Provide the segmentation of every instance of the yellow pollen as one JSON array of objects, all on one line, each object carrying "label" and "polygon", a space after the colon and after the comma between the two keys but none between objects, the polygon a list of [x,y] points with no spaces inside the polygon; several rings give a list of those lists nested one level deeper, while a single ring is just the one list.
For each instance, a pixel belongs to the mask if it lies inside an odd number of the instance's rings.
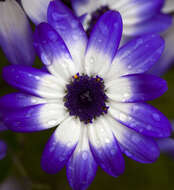
[{"label": "yellow pollen", "polygon": [[75,76],[74,74],[74,78],[77,79],[80,77],[76,74]]}]

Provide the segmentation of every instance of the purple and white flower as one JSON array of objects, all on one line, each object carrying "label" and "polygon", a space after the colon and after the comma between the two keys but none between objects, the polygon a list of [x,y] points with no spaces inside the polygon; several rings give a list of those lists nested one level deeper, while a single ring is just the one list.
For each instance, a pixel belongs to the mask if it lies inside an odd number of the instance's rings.
[{"label": "purple and white flower", "polygon": [[173,18],[169,15],[174,9],[174,0],[71,0],[73,8],[76,13],[81,19],[82,22],[85,29],[90,32],[90,28],[96,22],[97,18],[107,10],[116,10],[121,14],[123,22],[123,32],[122,45],[126,41],[133,37],[146,34],[155,33],[159,33],[163,34],[163,36],[166,42],[165,50],[158,64],[154,65],[154,66],[150,72],[156,75],[160,75],[164,74],[171,65],[171,64],[174,59],[173,43],[174,43],[173,27],[169,28],[171,26]]},{"label": "purple and white flower", "polygon": [[34,36],[34,45],[39,56],[44,64],[47,68],[48,72],[27,66],[17,65],[12,65],[4,68],[3,73],[3,77],[8,83],[22,92],[14,93],[5,96],[0,99],[0,106],[6,110],[4,114],[4,123],[12,130],[18,132],[32,132],[44,130],[58,126],[46,145],[42,158],[42,168],[47,172],[52,174],[56,173],[65,166],[67,167],[67,174],[69,182],[72,188],[76,190],[83,190],[87,188],[93,180],[98,166],[110,175],[116,177],[120,175],[124,172],[124,164],[123,153],[129,157],[141,163],[151,163],[157,160],[160,153],[158,146],[153,138],[164,138],[169,136],[171,132],[171,127],[167,118],[160,111],[144,102],[157,98],[162,95],[167,89],[167,85],[164,80],[156,76],[145,74],[160,57],[164,48],[164,42],[162,38],[157,35],[147,35],[136,38],[128,43],[118,50],[119,45],[122,34],[122,20],[120,14],[114,11],[108,11],[102,16],[92,30],[89,40],[80,22],[72,12],[65,6],[60,1],[56,0],[49,4],[47,17],[48,23],[42,23],[36,29]]},{"label": "purple and white flower", "polygon": [[6,0],[4,1],[0,1],[0,45],[1,47],[8,59],[11,64],[17,64],[32,65],[34,61],[35,57],[35,52],[33,46],[32,32],[27,16],[29,16],[33,23],[38,24],[42,22],[47,21],[46,15],[47,13],[47,9],[48,5],[51,0],[28,0],[22,0],[21,3],[25,11],[25,13],[20,5],[19,0]]}]

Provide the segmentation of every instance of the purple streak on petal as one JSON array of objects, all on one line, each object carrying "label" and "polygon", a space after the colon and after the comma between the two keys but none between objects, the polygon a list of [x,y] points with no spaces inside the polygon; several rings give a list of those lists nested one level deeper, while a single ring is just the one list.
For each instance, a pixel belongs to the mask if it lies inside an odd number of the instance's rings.
[{"label": "purple streak on petal", "polygon": [[121,16],[118,12],[112,11],[108,11],[102,16],[100,18],[96,25],[94,27],[91,33],[87,48],[87,53],[92,49],[99,51],[100,56],[102,56],[102,53],[104,57],[106,55],[109,57],[110,61],[111,62],[114,57],[116,53],[121,39],[122,33],[122,21]]},{"label": "purple streak on petal", "polygon": [[160,13],[150,19],[139,24],[135,25],[125,26],[124,30],[124,34],[127,35],[134,36],[147,34],[152,33],[158,33],[163,32],[169,28],[172,23],[172,17],[169,15],[167,15]]},{"label": "purple streak on petal", "polygon": [[110,175],[114,177],[118,177],[120,175],[124,172],[125,165],[124,164],[124,160],[119,146],[115,138],[112,139],[114,140],[110,143],[105,143],[105,146],[103,147],[97,147],[93,146],[90,142],[90,147],[94,157],[98,165],[106,172]]},{"label": "purple streak on petal", "polygon": [[0,141],[0,160],[1,160],[6,156],[7,150],[7,146],[5,142],[1,140]]},{"label": "purple streak on petal", "polygon": [[166,92],[168,88],[167,86],[167,82],[164,80],[158,77],[152,75],[146,74],[134,74],[130,75],[127,75],[122,77],[122,78],[126,78],[130,81],[132,90],[132,96],[125,101],[126,102],[136,102],[149,101],[155,99],[159,97]]},{"label": "purple streak on petal", "polygon": [[37,92],[39,84],[44,76],[51,76],[49,74],[34,68],[26,66],[18,65],[14,65],[16,66],[10,66],[4,67],[3,72],[3,77],[6,82],[14,87],[23,91],[29,93],[33,95],[39,96],[38,92]]},{"label": "purple streak on petal", "polygon": [[76,154],[75,155],[74,153],[68,162],[67,167],[67,174],[68,180],[72,189],[77,190],[86,190],[88,187],[92,182],[96,174],[97,166],[97,165],[89,149],[88,151],[80,152]]},{"label": "purple streak on petal", "polygon": [[17,93],[10,93],[12,94],[8,94],[0,98],[0,108],[3,109],[11,109],[15,110],[16,109],[30,106],[34,105],[39,104],[39,99],[41,102],[41,99],[33,96],[27,95],[29,94]]},{"label": "purple streak on petal", "polygon": [[40,112],[41,108],[45,105],[36,105],[34,106],[23,108],[19,110],[4,113],[4,119],[3,117],[4,122],[10,130],[17,132],[32,132],[44,130],[51,128],[53,126],[49,126],[48,123],[42,123],[42,121],[40,119]]},{"label": "purple streak on petal", "polygon": [[[171,134],[172,130],[171,125],[169,121],[165,115],[164,115],[158,110],[150,105],[149,105],[145,103],[123,103],[119,104],[115,104],[114,109],[115,109],[119,112],[113,113],[113,117],[118,121],[124,125],[144,135],[158,138],[162,138],[167,137]],[[122,113],[125,117],[119,117]]]},{"label": "purple streak on petal", "polygon": [[[68,53],[69,55],[69,52],[64,42],[59,35],[49,24],[45,23],[41,23],[41,24],[37,26],[34,35],[34,45],[36,49],[38,54],[42,61],[46,66],[48,66],[54,63],[54,60],[56,63],[56,59],[59,59],[62,55],[67,56]],[[69,56],[70,58],[70,55]]]},{"label": "purple streak on petal", "polygon": [[[122,152],[126,154],[126,156],[130,157],[130,158],[142,163],[151,163],[155,161],[159,156],[160,152],[156,142],[151,138],[149,137],[144,136],[135,132],[135,131],[125,127],[119,135],[121,137],[118,137],[115,133],[115,135],[119,142]],[[117,127],[117,126],[118,125],[114,126]],[[123,127],[125,126],[120,126]]]},{"label": "purple streak on petal", "polygon": [[64,41],[69,50],[72,57],[77,63],[79,63],[84,55],[86,47],[87,41],[87,37],[82,25],[81,24],[79,19],[74,15],[72,11],[65,6],[61,1],[57,0],[51,2],[48,9],[48,22],[60,35]]},{"label": "purple streak on petal", "polygon": [[164,41],[160,36],[156,35],[145,35],[147,36],[138,37],[130,41],[118,50],[118,51],[114,61],[113,59],[113,64],[123,64],[125,68],[124,72],[120,71],[122,75],[139,73],[143,73],[149,70],[154,64],[157,65],[159,64],[155,64],[157,62],[161,55],[164,49]]},{"label": "purple streak on petal", "polygon": [[66,144],[61,143],[63,142],[58,142],[54,134],[53,135],[49,140],[45,148],[43,153],[41,162],[42,168],[44,171],[50,174],[55,174],[64,167],[74,150],[76,146],[76,144],[72,145],[74,146],[69,146]]}]

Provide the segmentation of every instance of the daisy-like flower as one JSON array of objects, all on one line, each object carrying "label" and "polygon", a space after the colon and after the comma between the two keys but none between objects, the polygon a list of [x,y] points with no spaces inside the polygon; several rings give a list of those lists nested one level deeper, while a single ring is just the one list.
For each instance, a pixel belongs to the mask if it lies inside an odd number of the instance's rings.
[{"label": "daisy-like flower", "polygon": [[156,75],[160,75],[164,74],[171,64],[174,58],[173,45],[174,40],[173,31],[173,27],[167,31],[167,29],[171,26],[172,22],[172,16],[168,15],[174,10],[174,0],[71,0],[74,10],[79,17],[80,17],[84,27],[90,33],[91,28],[101,14],[108,10],[115,10],[121,13],[123,24],[123,34],[122,43],[133,37],[145,34],[155,33],[159,33],[163,34],[163,36],[166,42],[166,47],[164,52],[164,56],[160,59],[158,64],[154,65],[154,66],[150,72]]},{"label": "daisy-like flower", "polygon": [[116,177],[120,175],[124,172],[124,164],[123,153],[129,157],[142,163],[152,163],[159,157],[159,149],[154,139],[168,137],[171,132],[171,127],[167,118],[160,111],[144,102],[156,98],[163,94],[167,89],[167,85],[164,80],[152,75],[144,74],[160,57],[164,48],[164,41],[157,35],[147,35],[143,37],[139,37],[131,41],[118,50],[119,45],[122,33],[122,22],[120,14],[114,11],[108,11],[102,16],[92,30],[89,40],[80,22],[70,10],[59,1],[57,0],[50,3],[48,9],[48,23],[43,23],[38,26],[34,35],[34,45],[40,58],[47,68],[47,72],[27,66],[17,65],[12,65],[4,68],[3,73],[4,79],[11,85],[21,90],[21,92],[9,94],[1,98],[0,105],[4,110],[8,110],[4,114],[4,123],[12,130],[18,132],[33,132],[47,129],[58,126],[46,145],[42,158],[42,168],[47,172],[52,174],[56,173],[65,166],[67,167],[67,174],[69,182],[72,188],[76,190],[86,189],[92,181],[95,175],[98,165],[110,175]]}]

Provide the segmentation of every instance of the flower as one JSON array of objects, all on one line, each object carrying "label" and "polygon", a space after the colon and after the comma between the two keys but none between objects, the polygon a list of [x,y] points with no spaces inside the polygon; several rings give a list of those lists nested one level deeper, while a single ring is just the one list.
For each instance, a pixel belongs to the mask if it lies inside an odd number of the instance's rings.
[{"label": "flower", "polygon": [[[0,139],[0,160],[2,160],[6,155],[7,150],[7,146],[5,142],[4,141]],[[7,130],[7,128],[4,124],[4,123],[0,121],[0,132],[2,132],[6,130]]]},{"label": "flower", "polygon": [[155,33],[159,33],[163,34],[163,36],[166,42],[165,50],[158,64],[155,64],[150,72],[151,74],[160,75],[164,74],[170,67],[172,62],[174,58],[173,45],[174,39],[173,32],[173,28],[168,28],[171,26],[173,18],[168,13],[174,12],[174,4],[173,0],[117,0],[119,1],[111,0],[71,0],[74,10],[79,17],[80,17],[84,27],[89,33],[92,25],[96,22],[97,18],[107,10],[114,10],[119,11],[122,17],[123,21],[123,32],[122,45],[126,41],[133,37],[145,34]]},{"label": "flower", "polygon": [[[12,0],[6,0],[0,2],[0,45],[2,49],[6,55],[8,59],[11,64],[21,64],[32,65],[34,61],[35,57],[35,52],[33,47],[32,32],[29,22],[25,13],[19,4],[18,1]],[[38,24],[42,22],[47,20],[46,17],[47,9],[48,5],[51,0],[36,0],[38,1],[33,0],[27,1],[29,0],[22,0],[21,2],[26,12],[33,22],[33,23]]]},{"label": "flower", "polygon": [[5,142],[1,140],[0,141],[0,160],[2,160],[6,155],[7,150],[7,146]]},{"label": "flower", "polygon": [[92,181],[95,175],[97,169],[97,165],[110,175],[116,177],[120,175],[124,172],[124,161],[122,153],[133,159],[142,163],[152,163],[159,157],[159,149],[154,138],[164,138],[169,136],[171,132],[171,127],[167,118],[160,111],[144,102],[156,98],[163,94],[167,89],[167,85],[164,80],[156,76],[144,74],[159,58],[164,48],[164,41],[157,35],[146,35],[142,37],[138,37],[128,43],[118,50],[119,45],[122,33],[122,22],[120,14],[114,11],[107,11],[99,20],[92,31],[89,41],[80,22],[70,10],[59,1],[57,0],[50,3],[48,9],[48,23],[43,23],[37,26],[34,36],[34,45],[39,56],[48,69],[48,72],[43,71],[32,67],[19,65],[12,65],[4,68],[3,73],[3,77],[8,83],[22,91],[16,93],[8,94],[0,99],[0,106],[8,111],[4,115],[4,123],[12,130],[18,132],[33,132],[48,129],[59,125],[49,140],[44,150],[41,163],[44,170],[51,174],[56,173],[66,165],[68,179],[71,186],[74,190],[86,189]]}]

